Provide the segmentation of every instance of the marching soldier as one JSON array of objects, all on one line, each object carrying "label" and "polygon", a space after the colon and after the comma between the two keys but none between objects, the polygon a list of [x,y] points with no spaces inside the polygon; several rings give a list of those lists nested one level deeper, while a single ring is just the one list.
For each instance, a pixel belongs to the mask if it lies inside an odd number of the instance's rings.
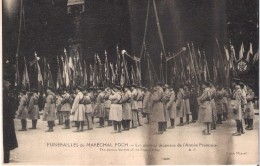
[{"label": "marching soldier", "polygon": [[28,111],[29,115],[29,119],[33,120],[32,121],[32,127],[28,129],[36,129],[37,121],[39,118],[39,108],[38,103],[39,105],[38,101],[39,103],[39,97],[37,93],[37,90],[35,89],[32,90],[33,93],[30,99],[29,104]]},{"label": "marching soldier", "polygon": [[147,124],[150,124],[151,120],[151,112],[152,106],[151,108],[151,103],[150,99],[151,95],[150,89],[149,91],[147,88],[144,88],[144,92],[143,107],[143,111],[147,119]]},{"label": "marching soldier", "polygon": [[216,105],[217,117],[217,124],[222,124],[223,107],[223,98],[224,94],[223,89],[220,85],[218,86],[217,87],[215,101]]},{"label": "marching soldier", "polygon": [[131,95],[130,86],[125,86],[124,89],[124,93],[122,97],[122,123],[123,129],[124,131],[128,131],[130,128],[130,123],[132,119],[131,101]]},{"label": "marching soldier", "polygon": [[45,103],[44,113],[44,117],[43,121],[47,121],[48,123],[48,125],[49,129],[45,132],[53,132],[54,122],[56,118],[55,113],[55,94],[53,92],[53,88],[51,87],[47,87],[47,95]]},{"label": "marching soldier", "polygon": [[[71,113],[73,116],[73,120],[75,121],[77,128],[76,132],[83,132],[84,130],[85,113],[85,107],[83,101],[84,96],[82,92],[83,88],[79,86],[78,86],[74,89],[76,90],[76,94],[77,94],[74,101],[72,106]],[[81,125],[81,130],[80,128]]]},{"label": "marching soldier", "polygon": [[134,83],[132,86],[132,95],[131,93],[132,99],[131,105],[132,109],[132,128],[137,128],[137,124],[138,122],[137,118],[138,114],[138,106],[137,99],[138,93],[136,87],[136,86]]},{"label": "marching soldier", "polygon": [[223,120],[224,122],[227,118],[228,112],[228,101],[229,91],[228,87],[225,87],[223,90]]},{"label": "marching soldier", "polygon": [[28,118],[28,98],[26,94],[26,91],[24,90],[21,91],[21,96],[18,109],[18,119],[22,120],[21,121],[22,128],[19,130],[17,131],[26,131],[27,129],[27,123],[26,119]]},{"label": "marching soldier", "polygon": [[181,83],[179,86],[179,90],[177,94],[176,105],[176,116],[180,118],[180,123],[176,126],[182,126],[184,125],[183,121],[184,113],[184,93],[183,86]]},{"label": "marching soldier", "polygon": [[164,109],[164,114],[165,120],[162,125],[163,125],[163,130],[166,131],[167,127],[167,123],[169,120],[169,113],[166,106],[170,99],[171,94],[169,90],[169,86],[167,85],[165,85],[164,88],[164,95],[162,99],[162,102],[164,107],[163,111]]},{"label": "marching soldier", "polygon": [[213,118],[211,119],[213,119],[211,127],[211,130],[215,130],[216,128],[216,118],[217,114],[216,107],[215,99],[216,93],[216,89],[214,85],[212,80],[209,81],[210,85],[211,99],[212,116]]},{"label": "marching soldier", "polygon": [[198,122],[200,123],[204,123],[206,127],[206,129],[202,131],[204,135],[210,135],[210,125],[212,122],[212,117],[213,119],[212,113],[211,102],[211,98],[210,100],[211,94],[209,84],[210,83],[206,82],[202,85],[202,87],[204,90],[201,96],[199,97],[198,98],[199,109],[198,116]]},{"label": "marching soldier", "polygon": [[105,96],[104,89],[103,87],[99,87],[97,93],[98,91],[97,99],[96,97],[96,102],[94,110],[95,114],[96,117],[99,118],[99,127],[97,128],[102,128],[104,127],[105,113],[105,103],[104,105],[105,100]]},{"label": "marching soldier", "polygon": [[158,125],[158,130],[157,134],[163,134],[163,123],[165,122],[164,109],[162,101],[163,96],[163,92],[162,85],[159,81],[155,87],[154,86],[154,91],[151,97],[152,107],[152,121],[155,121]]},{"label": "marching soldier", "polygon": [[61,110],[61,108],[62,104],[61,106],[62,97],[60,93],[62,92],[58,91],[56,95],[56,110],[58,118],[58,125],[62,125],[63,123],[63,116]]},{"label": "marching soldier", "polygon": [[183,107],[184,105],[184,110],[186,117],[186,124],[189,124],[189,117],[191,113],[190,108],[190,92],[188,86],[189,85],[185,85],[183,91],[184,89],[183,93],[184,91],[183,95],[184,103]]},{"label": "marching soldier", "polygon": [[197,101],[198,93],[195,86],[193,85],[191,86],[190,101],[190,105],[192,117],[192,119],[191,123],[195,123],[198,119],[198,103]]},{"label": "marching soldier", "polygon": [[142,91],[141,86],[138,86],[137,89],[137,94],[138,92],[137,99],[138,111],[137,116],[138,126],[142,126],[142,122],[141,124],[142,119],[143,107],[143,101],[144,95]]},{"label": "marching soldier", "polygon": [[86,91],[82,94],[84,94],[85,101],[84,105],[85,103],[85,116],[88,129],[89,130],[93,130],[92,115],[94,111],[92,104],[91,98],[91,94],[89,93],[85,90]]},{"label": "marching soldier", "polygon": [[121,133],[121,129],[122,115],[122,109],[121,98],[122,100],[121,91],[120,93],[121,87],[119,86],[115,86],[112,91],[110,97],[109,95],[109,100],[111,100],[110,112],[109,116],[109,120],[113,121],[114,127],[114,131],[120,133]]},{"label": "marching soldier", "polygon": [[254,113],[253,100],[255,96],[255,95],[252,89],[252,85],[249,84],[247,87],[247,96],[246,94],[247,103],[245,111],[245,117],[248,123],[248,127],[247,125],[246,130],[253,130],[253,125]]},{"label": "marching soldier", "polygon": [[108,126],[112,126],[112,123],[109,119],[109,115],[111,103],[110,99],[109,101],[109,97],[111,94],[111,90],[109,87],[105,89],[105,98],[104,96],[105,102],[105,120],[107,120],[108,124]]},{"label": "marching soldier", "polygon": [[[232,98],[234,100],[231,100],[230,104],[232,112],[233,112],[233,118],[235,119],[237,128],[237,132],[232,134],[234,136],[241,136],[239,135],[244,134],[242,123],[242,109],[241,105],[243,100],[246,100],[243,97],[241,89],[238,83],[236,82],[233,83],[234,88]],[[233,80],[237,81],[240,79],[235,79]]]},{"label": "marching soldier", "polygon": [[169,129],[173,129],[175,126],[174,124],[176,116],[176,105],[175,100],[176,98],[175,93],[172,87],[170,87],[169,92],[170,92],[169,95],[169,100],[166,105],[166,109],[168,112],[170,120],[171,125],[170,125]]},{"label": "marching soldier", "polygon": [[70,115],[71,107],[73,100],[73,99],[69,93],[68,94],[67,89],[64,88],[61,102],[61,112],[63,116],[63,117],[65,120],[65,125],[64,129],[70,129]]}]

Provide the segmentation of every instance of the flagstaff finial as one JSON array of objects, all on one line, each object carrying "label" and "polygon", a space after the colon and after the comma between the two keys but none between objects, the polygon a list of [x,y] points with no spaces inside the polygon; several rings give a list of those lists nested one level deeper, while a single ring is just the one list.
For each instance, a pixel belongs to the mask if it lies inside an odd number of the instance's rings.
[{"label": "flagstaff finial", "polygon": [[122,50],[121,54],[122,53],[123,56],[126,52],[126,50]]}]

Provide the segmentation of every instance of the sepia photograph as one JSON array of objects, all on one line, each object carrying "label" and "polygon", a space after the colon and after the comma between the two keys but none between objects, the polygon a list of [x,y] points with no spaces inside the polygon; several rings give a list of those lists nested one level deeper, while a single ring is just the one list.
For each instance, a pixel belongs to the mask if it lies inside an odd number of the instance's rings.
[{"label": "sepia photograph", "polygon": [[2,0],[2,39],[1,74],[2,87],[1,100],[2,104],[1,129],[2,150],[1,163],[5,165],[259,165],[259,0]]}]

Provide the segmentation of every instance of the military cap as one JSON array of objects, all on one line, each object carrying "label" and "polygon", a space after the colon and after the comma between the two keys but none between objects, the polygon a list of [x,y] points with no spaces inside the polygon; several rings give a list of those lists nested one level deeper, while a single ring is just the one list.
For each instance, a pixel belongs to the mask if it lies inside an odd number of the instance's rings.
[{"label": "military cap", "polygon": [[[31,91],[35,93],[39,92],[36,90],[38,89],[33,88]],[[48,87],[48,89],[49,89],[49,88]]]},{"label": "military cap", "polygon": [[79,85],[78,84],[75,88],[75,89],[79,89],[80,91],[84,90],[82,89],[84,88]]}]

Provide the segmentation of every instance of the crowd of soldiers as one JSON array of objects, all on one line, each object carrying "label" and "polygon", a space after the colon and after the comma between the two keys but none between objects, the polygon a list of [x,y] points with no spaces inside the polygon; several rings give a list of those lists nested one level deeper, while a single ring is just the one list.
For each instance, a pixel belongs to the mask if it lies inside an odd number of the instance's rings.
[{"label": "crowd of soldiers", "polygon": [[93,129],[94,118],[99,118],[99,124],[98,128],[102,128],[106,126],[114,126],[114,133],[120,133],[144,125],[142,119],[146,118],[146,124],[156,124],[156,134],[162,134],[168,129],[174,129],[177,117],[180,123],[176,125],[181,127],[190,123],[201,123],[205,124],[205,130],[201,131],[205,135],[210,135],[212,130],[216,130],[217,124],[220,124],[228,118],[234,118],[237,126],[237,131],[232,135],[239,136],[245,133],[244,128],[251,131],[253,127],[254,112],[253,101],[255,97],[251,84],[246,85],[236,78],[232,80],[232,87],[224,87],[217,85],[212,81],[204,82],[200,88],[189,84],[178,85],[178,87],[165,85],[159,82],[152,88],[148,88],[136,85],[114,86],[105,88],[101,86],[93,87],[85,87],[77,86],[71,91],[65,88],[55,93],[53,87],[47,87],[47,94],[40,94],[34,88],[31,92],[21,91],[19,97],[19,104],[17,116],[21,121],[22,128],[18,131],[27,131],[27,119],[33,120],[31,129],[37,129],[37,120],[40,119],[40,110],[43,110],[42,120],[48,122],[48,128],[47,132],[54,132],[55,120],[58,120],[59,124],[64,124],[64,129],[70,129],[72,125],[76,128],[75,132],[83,132],[85,125],[89,131]]}]

